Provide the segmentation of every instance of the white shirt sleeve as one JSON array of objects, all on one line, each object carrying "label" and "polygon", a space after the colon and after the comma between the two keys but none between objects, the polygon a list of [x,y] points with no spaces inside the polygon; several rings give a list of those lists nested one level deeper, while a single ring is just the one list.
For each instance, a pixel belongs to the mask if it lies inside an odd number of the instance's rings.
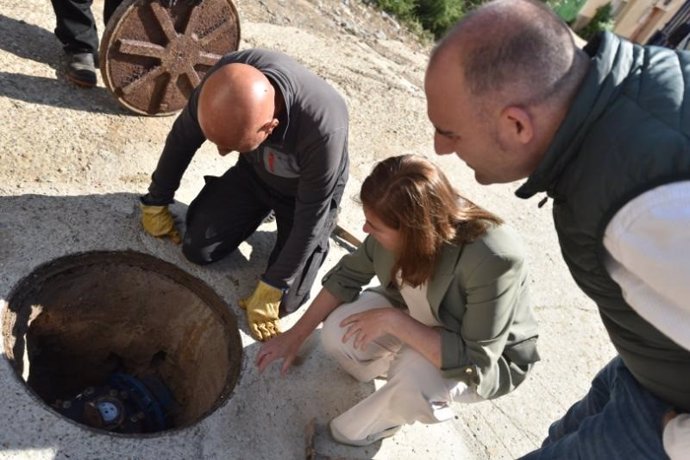
[{"label": "white shirt sleeve", "polygon": [[663,444],[667,454],[671,460],[690,460],[690,414],[680,414],[670,421],[665,427],[663,435]]},{"label": "white shirt sleeve", "polygon": [[[642,317],[682,347],[690,350],[690,181],[683,181],[655,188],[635,198],[618,211],[606,228],[603,242],[608,254],[606,266],[611,276],[620,286],[626,302]],[[664,448],[671,460],[690,460],[690,414],[680,414],[666,425],[663,435]]]},{"label": "white shirt sleeve", "polygon": [[682,347],[690,351],[690,181],[682,181],[655,188],[633,199],[617,212],[606,228],[603,242],[608,254],[606,265],[610,275],[620,286],[626,302],[642,317]]}]

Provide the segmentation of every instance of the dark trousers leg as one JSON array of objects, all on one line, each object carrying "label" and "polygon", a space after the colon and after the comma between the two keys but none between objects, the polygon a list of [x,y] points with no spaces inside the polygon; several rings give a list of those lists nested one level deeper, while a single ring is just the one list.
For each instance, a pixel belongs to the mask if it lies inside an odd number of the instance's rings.
[{"label": "dark trousers leg", "polygon": [[[62,43],[67,53],[85,52],[98,53],[98,33],[94,17],[91,10],[92,0],[51,0],[56,19],[56,25],[55,34]],[[106,0],[104,6],[104,20],[106,24],[113,12],[123,0]]]},{"label": "dark trousers leg", "polygon": [[[285,295],[281,304],[281,314],[290,313],[296,310],[309,299],[310,292],[319,270],[325,260],[329,250],[329,238],[336,225],[339,198],[332,201],[324,231],[314,249],[305,262],[298,270],[288,291]],[[292,228],[294,212],[294,200],[291,206],[278,205],[274,207],[278,229],[278,235],[276,244],[270,256],[268,264],[269,268],[279,255]]]},{"label": "dark trousers leg", "polygon": [[114,12],[121,3],[123,3],[123,0],[105,0],[104,5],[103,17],[104,19],[104,26],[107,26],[109,21],[112,16]]},{"label": "dark trousers leg", "polygon": [[221,177],[206,177],[206,184],[200,193],[190,204],[186,219],[186,230],[183,241],[183,253],[191,262],[199,264],[208,264],[224,257],[233,251],[256,230],[270,210],[265,190],[261,186],[250,166],[241,160]]},{"label": "dark trousers leg", "polygon": [[63,44],[65,51],[69,53],[84,52],[97,52],[98,46],[98,37],[94,17],[91,11],[92,0],[51,0],[56,18],[56,26],[55,33],[57,37]]},{"label": "dark trousers leg", "polygon": [[[258,179],[248,163],[240,157],[237,164],[220,178],[208,177],[206,184],[200,193],[190,205],[187,213],[186,228],[182,250],[187,259],[198,264],[207,264],[222,258],[236,249],[240,243],[253,234],[271,210],[275,210],[277,229],[276,242],[268,261],[269,268],[279,256],[292,229],[294,218],[295,205],[294,198],[272,195]],[[342,193],[340,189],[332,201],[328,222],[316,247],[303,266],[299,268],[281,304],[281,312],[292,312],[308,300],[310,291],[319,269],[323,263],[329,250],[329,237],[336,225],[337,211]]]},{"label": "dark trousers leg", "polygon": [[620,357],[616,357],[597,374],[587,395],[573,406],[562,419],[556,422],[550,427],[548,436],[541,448],[524,456],[520,460],[662,460],[669,459],[664,451],[662,440],[662,421],[665,414],[671,409],[671,405],[660,400],[641,386],[627,369]]}]

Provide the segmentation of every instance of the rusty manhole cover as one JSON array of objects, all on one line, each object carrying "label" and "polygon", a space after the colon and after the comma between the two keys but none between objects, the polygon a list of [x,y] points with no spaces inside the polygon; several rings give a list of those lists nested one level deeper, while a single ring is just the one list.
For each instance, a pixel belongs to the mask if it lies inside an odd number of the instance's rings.
[{"label": "rusty manhole cover", "polygon": [[123,106],[137,113],[147,115],[170,115],[183,108],[193,88],[197,86],[208,70],[225,54],[239,49],[240,31],[238,14],[231,0],[205,0],[197,5],[193,1],[178,0],[173,7],[167,8],[158,0],[130,0],[121,4],[110,19],[102,40],[100,52],[100,67],[105,84]]},{"label": "rusty manhole cover", "polygon": [[59,414],[88,428],[104,432],[131,435],[160,432],[186,427],[201,420],[227,401],[239,377],[242,353],[241,341],[234,316],[225,302],[206,284],[173,265],[152,256],[131,251],[80,253],[57,259],[39,267],[20,282],[10,294],[2,326],[6,355],[18,375],[34,393]]}]

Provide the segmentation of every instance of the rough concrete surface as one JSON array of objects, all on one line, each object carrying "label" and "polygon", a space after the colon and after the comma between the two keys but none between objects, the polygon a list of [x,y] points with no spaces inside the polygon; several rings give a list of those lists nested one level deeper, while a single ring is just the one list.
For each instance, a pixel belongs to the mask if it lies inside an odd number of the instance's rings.
[{"label": "rough concrete surface", "polygon": [[[284,50],[332,83],[346,98],[351,114],[351,178],[343,203],[341,225],[361,237],[362,214],[353,197],[375,161],[394,154],[417,153],[436,159],[465,195],[502,216],[522,233],[529,252],[530,280],[541,330],[540,345],[542,359],[528,380],[512,394],[494,401],[456,407],[456,419],[445,424],[407,426],[393,438],[363,449],[336,446],[323,430],[326,422],[372,391],[381,383],[359,384],[345,374],[313,343],[305,349],[303,363],[281,379],[275,367],[260,376],[253,363],[259,345],[249,336],[237,300],[249,292],[264,267],[274,237],[272,224],[263,225],[235,254],[212,266],[200,268],[187,262],[175,245],[145,236],[138,224],[137,197],[145,190],[174,117],[139,117],[120,107],[101,83],[93,90],[79,90],[63,80],[60,45],[52,34],[54,19],[49,2],[41,0],[0,0],[0,291],[0,305],[5,320],[7,301],[14,287],[41,264],[69,254],[97,250],[136,250],[172,263],[208,284],[223,298],[239,323],[243,355],[239,380],[229,400],[199,424],[159,435],[135,438],[95,433],[62,418],[31,394],[5,358],[0,359],[0,459],[218,458],[285,459],[305,458],[305,429],[313,417],[317,422],[315,449],[323,457],[398,459],[512,459],[538,446],[550,424],[584,393],[597,370],[614,355],[593,304],[575,286],[562,262],[551,221],[550,204],[537,208],[540,197],[522,202],[512,195],[518,184],[479,187],[467,167],[455,157],[436,157],[433,152],[431,127],[426,118],[422,82],[428,51],[389,18],[356,0],[243,0],[238,3],[242,34],[241,48],[258,46]],[[197,154],[183,180],[173,210],[180,217],[203,184],[204,174],[221,174],[236,158],[221,158],[207,144]],[[334,264],[346,251],[334,243],[323,271]],[[296,321],[304,308],[283,320],[285,328]],[[94,10],[99,18],[103,0],[95,0]]]}]

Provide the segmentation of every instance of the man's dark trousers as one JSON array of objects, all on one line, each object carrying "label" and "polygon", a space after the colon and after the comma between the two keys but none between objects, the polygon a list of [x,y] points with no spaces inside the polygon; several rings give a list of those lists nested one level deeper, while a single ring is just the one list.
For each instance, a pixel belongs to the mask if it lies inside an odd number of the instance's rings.
[{"label": "man's dark trousers", "polygon": [[[272,209],[275,214],[277,229],[277,236],[275,245],[269,257],[268,268],[272,265],[280,253],[289,235],[293,225],[295,208],[295,198],[276,193],[259,179],[249,163],[240,156],[238,162],[221,177],[206,176],[206,185],[189,206],[186,219],[186,231],[184,237],[182,250],[187,259],[198,264],[208,264],[224,257],[233,251],[256,230]],[[281,303],[281,313],[292,312],[308,300],[310,291],[319,269],[325,260],[329,249],[329,238],[336,225],[339,202],[344,190],[342,188],[334,193],[327,223],[314,250],[307,258],[306,262],[296,273],[290,288]]]},{"label": "man's dark trousers", "polygon": [[[77,53],[90,52],[96,55],[98,48],[98,35],[94,17],[91,10],[92,0],[51,0],[56,18],[56,24],[55,34],[62,43],[66,53]],[[103,17],[106,25],[115,10],[123,0],[105,0]]]}]

